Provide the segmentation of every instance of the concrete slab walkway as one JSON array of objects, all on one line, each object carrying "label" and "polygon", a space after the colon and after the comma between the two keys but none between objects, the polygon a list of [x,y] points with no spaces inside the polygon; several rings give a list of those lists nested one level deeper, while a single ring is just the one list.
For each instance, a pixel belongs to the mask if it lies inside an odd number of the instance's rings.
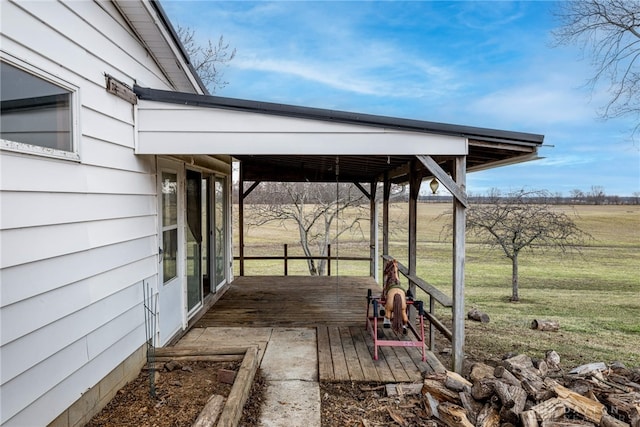
[{"label": "concrete slab walkway", "polygon": [[271,427],[290,426],[321,427],[320,396],[318,377],[317,341],[315,328],[282,328],[208,327],[206,328],[194,328],[185,335],[176,346],[208,345],[222,347],[257,345],[259,349],[260,369],[267,382],[267,389],[260,422],[260,426]]}]

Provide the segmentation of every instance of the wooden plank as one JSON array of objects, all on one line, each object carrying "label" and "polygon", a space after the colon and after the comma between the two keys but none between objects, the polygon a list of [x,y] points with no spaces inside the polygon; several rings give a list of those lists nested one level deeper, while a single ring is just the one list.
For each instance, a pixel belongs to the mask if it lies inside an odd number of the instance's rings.
[{"label": "wooden plank", "polygon": [[352,326],[349,329],[357,355],[359,359],[365,381],[372,381],[379,382],[380,378],[366,344],[363,334],[364,331],[362,327]]},{"label": "wooden plank", "polygon": [[374,350],[373,342],[373,338],[369,334],[364,331],[361,332],[366,335],[365,341],[369,351],[372,362],[376,369],[379,378],[381,382],[394,382],[395,379],[391,370],[383,353],[379,351],[379,360],[373,360]]},{"label": "wooden plank", "polygon": [[155,357],[169,357],[192,356],[223,355],[235,355],[240,354],[245,355],[247,347],[222,347],[200,346],[181,346],[179,347],[164,347],[155,349]]},{"label": "wooden plank", "polygon": [[[388,346],[382,346],[378,348],[379,354],[383,354],[394,378],[394,381],[399,382],[410,382],[411,380],[409,376],[406,372],[402,364],[396,354],[393,348]],[[385,334],[385,338],[390,340],[397,339],[393,333],[388,330],[383,330]]]},{"label": "wooden plank", "polygon": [[316,328],[317,334],[318,360],[319,376],[320,381],[334,381],[335,379],[333,369],[333,365],[331,357],[331,351],[329,341],[328,330],[326,326],[319,326]]},{"label": "wooden plank", "polygon": [[419,381],[422,379],[422,375],[420,369],[412,358],[412,357],[408,354],[417,348],[405,347],[393,347],[394,352],[411,381]]},{"label": "wooden plank", "polygon": [[[336,295],[336,279],[324,277],[276,276],[237,277],[213,308],[199,319],[194,327],[225,326],[263,326],[316,327],[320,325],[335,326],[351,326],[357,324],[364,324],[365,310],[365,297],[369,288],[376,292],[380,292],[380,286],[370,277],[340,277],[338,293]],[[258,294],[262,296],[259,300],[254,297]],[[277,306],[279,310],[272,310]]]},{"label": "wooden plank", "polygon": [[344,326],[338,328],[346,361],[350,379],[352,381],[364,381],[364,376],[360,361],[353,342],[348,326]]},{"label": "wooden plank", "polygon": [[386,361],[393,376],[393,381],[398,382],[410,382],[411,380],[409,376],[405,371],[401,363],[395,353],[392,347],[379,347],[379,354],[383,354]]},{"label": "wooden plank", "polygon": [[242,415],[242,410],[247,399],[259,364],[258,355],[258,346],[252,346],[247,348],[246,353],[235,380],[217,425],[219,427],[236,427]]},{"label": "wooden plank", "polygon": [[328,331],[334,374],[335,381],[349,381],[349,374],[341,340],[340,333],[337,327],[328,327]]},{"label": "wooden plank", "polygon": [[207,427],[214,426],[217,419],[224,406],[225,400],[223,396],[213,394],[209,399],[205,405],[204,409],[201,411],[196,420],[191,427]]},{"label": "wooden plank", "polygon": [[[409,269],[398,261],[398,271],[428,294],[445,307],[451,307],[453,303],[451,298],[445,294],[437,288],[414,274],[410,274]],[[383,259],[388,260],[392,260],[395,258],[388,255],[384,255]]]}]

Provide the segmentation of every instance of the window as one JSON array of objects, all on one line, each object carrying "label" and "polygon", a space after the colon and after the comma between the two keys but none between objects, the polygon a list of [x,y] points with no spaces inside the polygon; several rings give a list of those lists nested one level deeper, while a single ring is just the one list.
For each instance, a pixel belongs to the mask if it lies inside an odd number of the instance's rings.
[{"label": "window", "polygon": [[166,172],[162,172],[162,230],[163,260],[163,284],[167,283],[177,276],[178,233],[178,204],[177,193],[178,185],[176,173]]},{"label": "window", "polygon": [[2,144],[2,148],[66,158],[77,158],[73,136],[72,91],[60,85],[36,76],[22,69],[4,62],[0,62],[0,137]]}]

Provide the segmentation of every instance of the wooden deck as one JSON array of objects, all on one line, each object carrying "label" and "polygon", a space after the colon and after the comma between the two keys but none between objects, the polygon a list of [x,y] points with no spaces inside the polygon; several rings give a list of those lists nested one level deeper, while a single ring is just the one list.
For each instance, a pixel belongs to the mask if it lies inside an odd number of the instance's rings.
[{"label": "wooden deck", "polygon": [[[409,382],[420,381],[424,373],[443,371],[444,367],[432,353],[427,350],[427,362],[421,360],[421,351],[414,347],[379,347],[379,360],[373,360],[373,339],[365,329],[367,302],[366,295],[369,288],[375,293],[380,293],[380,286],[370,277],[350,277],[244,276],[236,279],[218,302],[195,323],[194,328],[221,327],[316,327],[318,351],[318,371],[320,381]],[[397,339],[390,330],[381,330],[390,339]]]},{"label": "wooden deck", "polygon": [[381,287],[370,277],[338,277],[284,276],[241,276],[234,280],[227,291],[213,307],[198,320],[194,327],[236,326],[251,327],[315,327],[320,325],[349,326],[359,324],[365,325],[367,301],[366,297],[368,288],[379,293]]}]

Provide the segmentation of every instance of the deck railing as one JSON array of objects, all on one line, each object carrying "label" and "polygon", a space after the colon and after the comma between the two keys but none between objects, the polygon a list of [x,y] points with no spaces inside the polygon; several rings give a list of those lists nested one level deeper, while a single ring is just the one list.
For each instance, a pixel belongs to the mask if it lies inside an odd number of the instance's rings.
[{"label": "deck railing", "polygon": [[[310,256],[288,255],[288,244],[283,244],[283,255],[259,256],[244,256],[244,261],[257,260],[283,260],[284,276],[288,276],[288,264],[290,260],[327,260],[327,276],[331,276],[331,261],[366,261],[370,262],[372,261],[370,257],[340,256],[331,256],[331,244],[327,245],[326,255],[322,256]],[[233,260],[240,260],[240,256],[235,256]]]},{"label": "deck railing", "polygon": [[[398,271],[409,281],[409,285],[415,285],[423,291],[429,296],[429,312],[425,311],[425,316],[429,321],[429,327],[430,349],[432,352],[435,348],[435,332],[434,328],[437,329],[450,341],[452,340],[452,333],[440,320],[435,317],[435,303],[437,302],[444,307],[449,308],[453,307],[453,302],[451,298],[438,289],[421,278],[414,275],[410,274],[407,267],[398,262]],[[395,258],[389,255],[383,255],[382,257],[385,261],[394,260]]]}]

